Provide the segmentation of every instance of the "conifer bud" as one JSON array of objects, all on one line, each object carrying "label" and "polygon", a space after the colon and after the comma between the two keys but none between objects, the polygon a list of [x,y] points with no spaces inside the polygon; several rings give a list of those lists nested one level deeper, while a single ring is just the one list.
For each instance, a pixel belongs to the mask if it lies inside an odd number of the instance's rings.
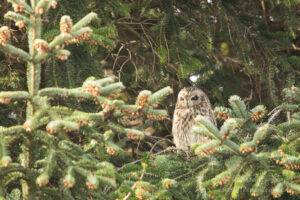
[{"label": "conifer bud", "polygon": [[283,192],[284,188],[284,184],[283,183],[279,183],[273,188],[271,193],[274,198],[278,198],[282,195],[284,191]]},{"label": "conifer bud", "polygon": [[271,193],[274,198],[278,198],[282,195],[277,194],[273,192],[271,192]]},{"label": "conifer bud", "polygon": [[294,195],[295,193],[295,191],[289,188],[286,188],[286,192],[290,194],[290,195]]},{"label": "conifer bud", "polygon": [[58,131],[53,129],[48,125],[46,127],[46,131],[50,134],[52,135],[56,133]]},{"label": "conifer bud", "polygon": [[147,196],[141,193],[137,193],[136,191],[136,197],[139,199],[147,199]]},{"label": "conifer bud", "polygon": [[258,121],[263,118],[264,115],[263,111],[258,111],[254,112],[251,116],[251,120],[254,121]]},{"label": "conifer bud", "polygon": [[60,25],[60,31],[63,33],[71,33],[72,31],[72,19],[68,16],[63,16],[62,18],[61,16]]},{"label": "conifer bud", "polygon": [[278,149],[278,152],[281,153],[279,154],[284,156],[289,155],[282,150],[283,149]]},{"label": "conifer bud", "polygon": [[138,135],[133,134],[129,132],[128,134],[127,132],[127,137],[132,140],[139,140],[140,138],[140,136]]},{"label": "conifer bud", "polygon": [[203,156],[204,157],[208,155],[214,154],[216,152],[216,148],[214,146],[213,148],[205,150],[204,150],[200,153],[202,157]]},{"label": "conifer bud", "polygon": [[92,81],[88,81],[86,82],[85,82],[82,88],[83,91],[86,92],[87,92],[93,95],[94,97],[99,96],[100,92],[100,90],[96,83]]},{"label": "conifer bud", "polygon": [[296,87],[293,85],[291,88],[292,93],[295,94],[296,92]]},{"label": "conifer bud", "polygon": [[108,112],[112,110],[112,106],[108,104],[102,104],[101,107],[102,107],[104,111]]},{"label": "conifer bud", "polygon": [[253,148],[251,147],[241,147],[240,150],[243,154],[245,153],[249,153],[253,151]]},{"label": "conifer bud", "polygon": [[229,132],[228,134],[226,133],[222,135],[222,138],[226,140],[229,139]]},{"label": "conifer bud", "polygon": [[80,43],[80,42],[89,40],[90,35],[90,31],[86,31],[81,34],[76,36],[71,39],[66,41],[65,44],[69,45],[68,44],[76,43]]},{"label": "conifer bud", "polygon": [[1,159],[1,166],[3,167],[7,167],[11,164],[12,160],[10,156],[3,156]]},{"label": "conifer bud", "polygon": [[118,98],[120,94],[121,93],[111,93],[111,95],[110,93],[108,97],[107,95],[107,99],[113,100]]},{"label": "conifer bud", "polygon": [[142,194],[143,193],[137,193],[136,191],[136,197],[139,199],[147,199],[147,196]]},{"label": "conifer bud", "polygon": [[48,53],[50,49],[49,46],[49,44],[45,41],[41,39],[36,39],[34,43],[34,48],[39,52],[43,54],[46,53]]},{"label": "conifer bud", "polygon": [[88,124],[89,123],[88,120],[75,120],[76,123],[80,126],[84,126]]},{"label": "conifer bud", "polygon": [[60,45],[56,45],[55,48],[57,50],[61,49],[61,46]]},{"label": "conifer bud", "polygon": [[230,181],[231,177],[232,176],[228,176],[222,179],[218,182],[219,185],[223,185]]},{"label": "conifer bud", "polygon": [[166,117],[167,116],[163,114],[159,114],[157,115],[152,113],[148,113],[147,116],[148,119],[160,121],[165,119]]},{"label": "conifer bud", "polygon": [[251,196],[256,197],[260,196],[259,195],[258,193],[253,192],[252,191]]},{"label": "conifer bud", "polygon": [[66,55],[60,54],[56,54],[56,57],[61,60],[63,61],[68,59],[68,56]]},{"label": "conifer bud", "polygon": [[24,5],[23,7],[22,2],[17,3],[19,4],[12,4],[12,6],[15,12],[18,13],[23,12],[24,8]]},{"label": "conifer bud", "polygon": [[56,9],[57,3],[55,0],[52,0],[51,3],[51,7],[52,9]]},{"label": "conifer bud", "polygon": [[115,155],[116,151],[116,150],[111,147],[108,147],[107,149],[107,153],[111,155]]},{"label": "conifer bud", "polygon": [[137,189],[135,190],[135,194],[138,199],[148,199],[150,195],[149,190],[150,190],[149,185],[149,183],[145,182],[139,182],[137,185]]},{"label": "conifer bud", "polygon": [[143,109],[147,107],[149,105],[150,101],[151,93],[152,95],[151,91],[145,90],[141,92],[140,92],[139,96],[138,96],[136,104],[138,108],[139,109]]},{"label": "conifer bud", "polygon": [[25,24],[24,21],[18,21],[14,24],[20,29],[24,28]]},{"label": "conifer bud", "polygon": [[220,119],[224,120],[224,121],[228,119],[230,117],[229,114],[228,114],[224,112],[218,112],[217,114],[217,118]]},{"label": "conifer bud", "polygon": [[177,183],[175,180],[166,178],[167,179],[163,179],[162,182],[162,184],[164,188],[169,189],[175,186]]},{"label": "conifer bud", "polygon": [[299,170],[300,168],[300,164],[298,164],[284,163],[285,164],[281,163],[288,169]]},{"label": "conifer bud", "polygon": [[126,109],[123,109],[120,111],[124,114],[131,114],[133,111],[133,109],[129,108],[124,108]]},{"label": "conifer bud", "polygon": [[23,127],[27,133],[31,133],[33,131],[32,124],[32,119],[31,121],[30,119],[26,121],[23,125]]},{"label": "conifer bud", "polygon": [[69,174],[65,176],[63,180],[63,184],[68,188],[72,188],[76,182],[75,183],[75,178],[71,175]]},{"label": "conifer bud", "polygon": [[49,178],[50,178],[48,174],[47,173],[43,173],[36,179],[36,183],[41,187],[47,185],[49,182]]},{"label": "conifer bud", "polygon": [[94,190],[92,189],[96,189],[98,185],[98,181],[96,177],[94,175],[90,174],[91,175],[88,175],[86,184],[88,188]]},{"label": "conifer bud", "polygon": [[35,9],[35,14],[40,15],[42,15],[44,12],[44,8],[43,8],[39,6],[38,5]]},{"label": "conifer bud", "polygon": [[23,125],[23,129],[24,128],[26,132],[32,132],[33,130],[34,129],[29,126],[30,121],[26,121]]},{"label": "conifer bud", "polygon": [[11,101],[11,97],[9,95],[5,95],[7,96],[0,97],[0,104],[7,104]]},{"label": "conifer bud", "polygon": [[0,44],[4,46],[6,46],[6,45],[9,41],[10,40],[10,36],[11,36],[9,28],[6,26],[4,26],[0,28]]}]

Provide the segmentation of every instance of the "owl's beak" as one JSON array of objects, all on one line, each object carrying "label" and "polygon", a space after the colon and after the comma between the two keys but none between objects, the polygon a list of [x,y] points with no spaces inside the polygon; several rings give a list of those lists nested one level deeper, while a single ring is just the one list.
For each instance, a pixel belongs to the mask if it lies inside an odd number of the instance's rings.
[{"label": "owl's beak", "polygon": [[190,107],[189,102],[189,101],[185,99],[184,102],[187,108],[189,108]]}]

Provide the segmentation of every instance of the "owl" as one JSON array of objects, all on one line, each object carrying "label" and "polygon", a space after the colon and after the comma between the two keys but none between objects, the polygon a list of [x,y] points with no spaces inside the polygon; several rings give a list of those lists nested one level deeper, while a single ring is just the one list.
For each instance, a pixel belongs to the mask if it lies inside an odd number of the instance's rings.
[{"label": "owl", "polygon": [[192,128],[194,124],[194,118],[199,114],[203,116],[208,118],[216,126],[216,121],[214,117],[210,102],[206,94],[202,90],[195,87],[185,87],[179,92],[173,118],[172,133],[174,138],[174,142],[177,148],[185,150],[188,150],[191,145],[198,142],[206,142],[210,140],[205,138],[205,137],[201,135],[192,132]]}]

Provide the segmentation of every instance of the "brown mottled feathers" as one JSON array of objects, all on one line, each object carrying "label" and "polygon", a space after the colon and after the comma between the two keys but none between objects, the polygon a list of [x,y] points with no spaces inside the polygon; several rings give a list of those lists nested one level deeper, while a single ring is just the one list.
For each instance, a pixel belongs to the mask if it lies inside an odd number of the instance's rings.
[{"label": "brown mottled feathers", "polygon": [[209,141],[203,136],[192,132],[192,127],[194,123],[194,118],[198,115],[206,116],[212,123],[216,125],[216,121],[214,117],[210,102],[206,94],[201,90],[195,87],[186,87],[179,92],[174,114],[173,118],[173,122],[172,133],[174,138],[174,142],[177,148],[187,150],[193,144],[199,142],[205,142]]}]

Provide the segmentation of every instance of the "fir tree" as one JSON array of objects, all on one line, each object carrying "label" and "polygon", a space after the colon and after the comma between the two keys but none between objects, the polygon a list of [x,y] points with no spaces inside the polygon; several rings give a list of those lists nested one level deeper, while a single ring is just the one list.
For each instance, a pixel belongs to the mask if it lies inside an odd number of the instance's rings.
[{"label": "fir tree", "polygon": [[[90,13],[74,24],[69,16],[62,16],[59,24],[60,34],[48,40],[44,40],[42,17],[51,9],[55,9],[58,3],[54,0],[44,0],[27,2],[16,0],[10,0],[14,11],[8,11],[4,16],[14,21],[18,27],[27,29],[28,43],[28,52],[10,43],[10,39],[13,34],[7,26],[0,27],[0,49],[6,53],[11,54],[26,62],[27,91],[0,91],[0,104],[8,104],[15,102],[26,102],[26,118],[23,124],[7,127],[0,126],[0,155],[1,159],[0,178],[0,198],[5,199],[13,198],[17,199],[21,196],[25,199],[78,199],[106,199],[107,192],[105,188],[116,188],[119,179],[114,166],[108,159],[110,155],[122,154],[122,148],[114,142],[114,136],[125,137],[133,141],[140,141],[144,136],[143,131],[120,126],[117,119],[127,116],[137,115],[153,120],[161,120],[167,117],[167,111],[154,108],[164,97],[173,91],[168,87],[164,88],[154,93],[147,91],[142,91],[138,97],[135,105],[127,105],[124,101],[116,99],[124,87],[121,82],[116,82],[111,78],[96,79],[92,77],[87,79],[81,87],[72,89],[56,87],[40,88],[42,67],[46,60],[54,57],[63,61],[68,60],[70,53],[66,48],[71,43],[78,43],[84,41],[97,41],[97,35],[93,35],[92,29],[86,26],[98,16],[94,13]],[[75,106],[56,105],[55,101],[58,97],[65,100],[72,99],[79,101],[87,101],[91,104],[100,104],[102,108],[100,112],[88,112],[81,110],[77,110]]]},{"label": "fir tree", "polygon": [[[196,154],[202,157],[206,157],[209,163],[199,174],[198,179],[198,186],[203,199],[226,199],[230,198],[237,199],[256,197],[264,199],[277,198],[281,197],[286,198],[287,194],[292,196],[299,195],[300,189],[298,182],[299,176],[299,147],[299,126],[295,120],[298,111],[299,96],[297,96],[299,89],[293,86],[292,89],[285,89],[286,98],[296,104],[283,104],[279,109],[275,109],[267,122],[261,123],[266,114],[266,108],[261,105],[255,107],[248,111],[244,102],[237,96],[233,96],[228,100],[232,108],[216,107],[217,117],[225,122],[219,129],[212,125],[210,121],[201,116],[196,117],[199,125],[193,128],[195,132],[206,136],[212,138],[211,142],[204,144],[198,144],[193,147]],[[290,122],[281,123],[277,126],[271,123],[283,108],[286,109],[291,108],[295,111]]]},{"label": "fir tree", "polygon": [[[153,1],[90,0],[73,2],[62,0],[56,5],[54,0],[11,1],[2,5],[0,15],[5,13],[5,21],[0,17],[1,26],[0,49],[6,54],[1,54],[0,101],[1,105],[0,150],[0,198],[5,199],[55,199],[198,199],[297,198],[299,194],[299,91],[297,75],[299,66],[299,39],[298,26],[299,4],[297,0],[279,1],[225,1],[215,0],[183,1],[179,0]],[[215,105],[226,105],[226,98],[235,93],[241,96],[230,96],[229,107],[216,107],[216,115],[220,120],[220,128],[215,127],[199,115],[195,132],[210,137],[212,141],[206,144],[196,144],[192,149],[194,154],[166,147],[172,143],[170,137],[170,119],[157,124],[157,120],[168,119],[166,110],[156,109],[162,99],[172,91],[167,85],[177,90],[183,86],[191,84],[189,79],[192,74],[199,77],[194,85],[199,86],[208,92]],[[122,83],[116,82],[113,77],[103,78],[104,73],[112,72],[126,85],[126,91]],[[163,106],[172,113],[174,98],[168,98]],[[284,87],[284,97],[280,106],[280,93]],[[276,107],[267,120],[267,110]],[[94,13],[84,16],[90,11],[97,12],[99,19]],[[8,11],[10,4],[15,12]],[[258,102],[265,105],[252,106]],[[153,126],[157,131],[153,136]],[[241,97],[247,97],[244,102]]]}]

